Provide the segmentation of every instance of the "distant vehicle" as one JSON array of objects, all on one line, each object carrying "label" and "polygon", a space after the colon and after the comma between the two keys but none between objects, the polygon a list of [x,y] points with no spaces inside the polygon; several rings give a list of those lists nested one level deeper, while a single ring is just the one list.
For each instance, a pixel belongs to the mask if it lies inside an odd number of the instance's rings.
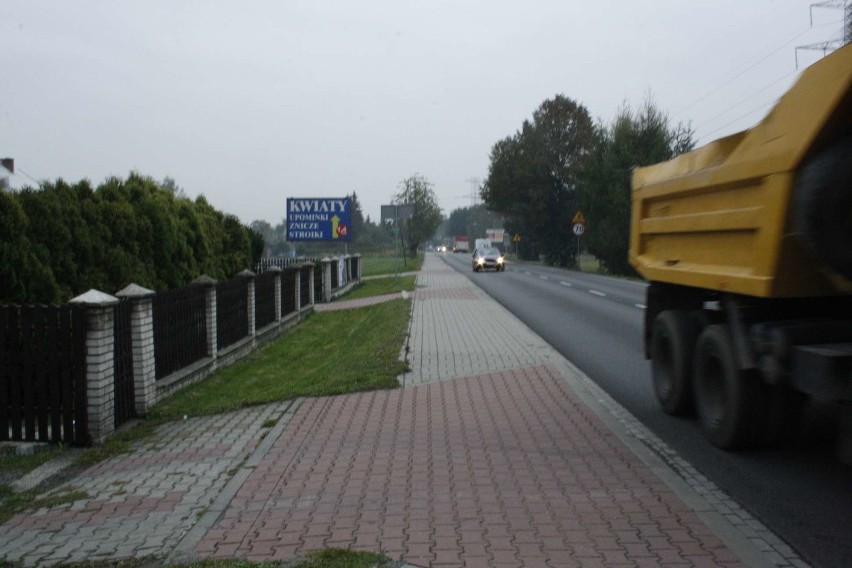
[{"label": "distant vehicle", "polygon": [[470,251],[470,247],[469,238],[465,236],[456,236],[453,240],[453,253],[466,253]]},{"label": "distant vehicle", "polygon": [[446,253],[447,251],[447,247],[444,245],[439,245],[436,249],[437,252],[442,253]]},{"label": "distant vehicle", "polygon": [[496,247],[485,247],[475,251],[473,255],[472,266],[474,272],[490,269],[500,272],[505,270],[505,260],[503,256]]},{"label": "distant vehicle", "polygon": [[479,238],[475,239],[474,250],[487,248],[493,246],[492,241],[487,238]]}]

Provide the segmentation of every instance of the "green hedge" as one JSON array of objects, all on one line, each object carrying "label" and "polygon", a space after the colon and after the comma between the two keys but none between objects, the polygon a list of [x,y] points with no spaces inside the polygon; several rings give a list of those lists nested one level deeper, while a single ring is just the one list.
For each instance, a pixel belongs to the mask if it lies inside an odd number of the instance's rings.
[{"label": "green hedge", "polygon": [[148,177],[132,174],[125,180],[111,177],[94,190],[87,179],[72,185],[60,180],[44,184],[38,189],[27,188],[15,193],[0,192],[0,303],[61,303],[92,288],[112,293],[133,282],[155,290],[183,287],[202,273],[221,280],[252,266],[263,251],[263,239],[233,216],[217,211],[201,196],[194,200],[177,196]]}]

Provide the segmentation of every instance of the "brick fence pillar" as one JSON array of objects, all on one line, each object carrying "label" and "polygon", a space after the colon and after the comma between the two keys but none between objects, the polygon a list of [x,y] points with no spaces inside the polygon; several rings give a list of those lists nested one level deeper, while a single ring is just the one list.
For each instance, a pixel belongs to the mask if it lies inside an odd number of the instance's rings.
[{"label": "brick fence pillar", "polygon": [[[316,304],[315,289],[315,280],[316,276],[315,271],[315,265],[311,263],[303,266],[307,267],[309,279],[308,278],[309,286],[309,305],[313,305]],[[329,288],[330,286],[330,280],[329,282]]]},{"label": "brick fence pillar", "polygon": [[322,296],[321,301],[327,303],[331,301],[332,282],[331,271],[333,267],[332,264],[332,259],[326,257],[321,260],[322,272],[321,279],[322,277]]},{"label": "brick fence pillar", "polygon": [[255,273],[247,269],[238,274],[239,277],[248,279],[247,292],[248,337],[254,337],[256,333],[256,329],[255,282]]},{"label": "brick fence pillar", "polygon": [[114,345],[115,307],[119,302],[117,297],[95,290],[90,291],[71,300],[70,303],[86,305],[87,334],[86,339],[86,388],[89,437],[94,444],[102,444],[114,430],[115,414],[115,397],[114,384],[115,376]]},{"label": "brick fence pillar", "polygon": [[295,268],[294,284],[295,304],[295,313],[298,314],[301,308],[301,272],[303,268],[300,265]]},{"label": "brick fence pillar", "polygon": [[131,284],[115,294],[120,298],[128,299],[131,303],[131,332],[135,407],[135,411],[138,416],[146,416],[149,408],[157,401],[154,333],[153,318],[153,299],[155,292],[135,284]]},{"label": "brick fence pillar", "polygon": [[274,289],[275,321],[278,322],[281,318],[283,309],[282,304],[282,288],[283,270],[279,267],[273,266],[265,270],[265,272],[272,272],[275,274],[274,279]]}]

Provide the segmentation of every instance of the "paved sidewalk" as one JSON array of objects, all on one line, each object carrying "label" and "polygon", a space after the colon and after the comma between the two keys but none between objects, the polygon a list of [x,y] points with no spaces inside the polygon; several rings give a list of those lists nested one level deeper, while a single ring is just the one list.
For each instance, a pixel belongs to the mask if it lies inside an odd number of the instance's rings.
[{"label": "paved sidewalk", "polygon": [[[95,558],[155,555],[175,560],[196,557],[238,557],[256,560],[291,559],[310,550],[333,546],[381,552],[415,566],[804,566],[791,550],[667,448],[535,334],[436,255],[428,255],[417,281],[408,348],[411,371],[400,378],[402,389],[303,400],[167,425],[134,453],[102,463],[66,484],[89,495],[69,506],[20,515],[0,527],[0,556],[30,564],[46,564]],[[268,418],[279,419],[272,429],[262,427]]]}]

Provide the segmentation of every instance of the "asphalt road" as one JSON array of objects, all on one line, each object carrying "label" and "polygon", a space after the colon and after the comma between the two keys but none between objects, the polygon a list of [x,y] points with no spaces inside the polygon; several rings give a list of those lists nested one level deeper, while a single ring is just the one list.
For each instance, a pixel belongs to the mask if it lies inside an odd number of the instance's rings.
[{"label": "asphalt road", "polygon": [[669,417],[658,408],[651,383],[649,362],[644,359],[642,337],[645,284],[637,282],[553,268],[531,263],[510,264],[504,273],[472,273],[469,255],[445,255],[450,265],[466,275],[570,360],[665,442],[791,546],[813,566],[838,567],[852,565],[852,467],[838,463],[833,456],[836,431],[837,407],[810,403],[801,418],[794,437],[783,448],[735,453],[724,452],[709,445],[695,419]]}]

